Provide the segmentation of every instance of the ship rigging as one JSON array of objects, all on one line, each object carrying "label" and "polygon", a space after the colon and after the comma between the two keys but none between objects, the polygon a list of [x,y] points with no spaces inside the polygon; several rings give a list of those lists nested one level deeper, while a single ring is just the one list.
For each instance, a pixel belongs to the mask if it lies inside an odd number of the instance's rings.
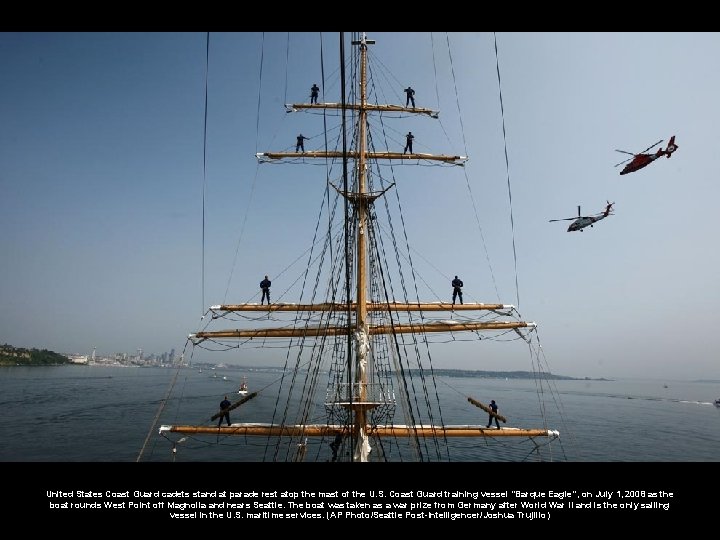
[{"label": "ship rigging", "polygon": [[[432,335],[467,336],[479,342],[485,332],[513,336],[537,351],[532,343],[537,324],[521,320],[514,304],[467,302],[461,305],[427,301],[414,296],[412,254],[398,255],[399,242],[408,232],[396,231],[388,200],[399,179],[387,180],[381,167],[421,162],[462,168],[468,157],[457,154],[406,153],[379,147],[380,139],[370,134],[371,116],[417,116],[437,121],[439,111],[370,101],[368,50],[376,43],[364,34],[355,34],[351,44],[355,68],[345,66],[345,35],[340,34],[341,100],[329,102],[285,104],[288,113],[317,112],[340,114],[342,122],[336,148],[329,147],[299,152],[281,151],[257,153],[258,163],[318,161],[343,170],[339,182],[327,181],[326,199],[335,198],[323,208],[330,222],[327,232],[314,240],[302,281],[315,285],[293,302],[277,300],[267,306],[253,302],[213,305],[203,317],[207,326],[190,335],[187,342],[191,347],[215,346],[231,348],[274,342],[284,343],[288,348],[271,419],[263,422],[240,422],[227,426],[215,426],[219,411],[204,425],[168,424],[160,426],[160,434],[260,437],[267,438],[265,459],[276,461],[299,461],[311,458],[309,448],[316,450],[315,459],[331,461],[453,460],[446,447],[451,438],[529,439],[537,448],[560,437],[557,429],[516,427],[488,428],[484,422],[476,424],[445,422],[430,352]],[[210,329],[212,323],[235,320],[254,325],[227,329]],[[249,393],[233,404],[233,411],[248,406],[261,391]],[[345,91],[345,69],[351,69],[356,86]],[[494,414],[481,403],[469,397],[470,404],[482,409],[481,418]],[[322,441],[313,447],[310,439]]]}]

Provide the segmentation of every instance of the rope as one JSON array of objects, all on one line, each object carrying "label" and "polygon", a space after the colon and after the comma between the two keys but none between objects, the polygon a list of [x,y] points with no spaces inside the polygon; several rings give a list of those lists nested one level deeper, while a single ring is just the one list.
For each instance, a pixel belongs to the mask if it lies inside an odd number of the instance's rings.
[{"label": "rope", "polygon": [[[534,328],[534,334],[537,345],[537,349],[533,352],[532,341],[528,339],[528,345],[531,355],[537,362],[538,370],[538,374],[535,378],[537,390],[537,394],[542,414],[543,421],[546,422],[546,411],[545,400],[541,399],[542,389],[542,382],[544,381],[548,388],[559,415],[562,427],[562,432],[565,433],[565,438],[569,438],[571,444],[574,444],[574,439],[572,431],[568,429],[568,425],[565,419],[564,409],[564,405],[560,398],[560,392],[557,386],[557,382],[549,378],[542,378],[538,375],[545,373],[552,373],[540,341],[538,328]],[[563,439],[559,439],[559,444],[564,458],[566,459],[565,448],[563,443]],[[550,447],[549,452],[553,449]],[[545,425],[546,430],[548,425]]]},{"label": "rope", "polygon": [[156,426],[161,414],[162,413],[177,380],[180,370],[179,366],[163,399],[162,399],[144,442],[137,457],[136,462],[140,462],[142,458],[147,445],[151,437],[155,430]]},{"label": "rope", "polygon": [[[463,169],[466,182],[466,186],[468,191],[473,209],[475,219],[479,232],[485,254],[486,260],[497,299],[500,301],[500,295],[494,273],[482,227],[480,221],[479,214],[471,186],[466,166]],[[459,96],[450,45],[449,35],[446,32],[446,37],[448,52],[455,91],[456,105],[459,117],[464,148],[467,156],[467,145],[464,128],[462,120],[463,116],[461,110]]]},{"label": "rope", "polygon": [[258,152],[258,139],[260,116],[260,111],[262,91],[262,77],[264,61],[264,40],[265,34],[263,31],[262,35],[261,48],[260,69],[259,73],[260,85],[258,92],[257,110],[256,121],[256,146],[255,151]]},{"label": "rope", "polygon": [[430,32],[431,45],[433,60],[433,66],[435,77],[435,89],[436,93],[437,103],[438,110],[440,110],[440,100],[438,84],[437,69],[435,57],[435,48],[433,36],[433,32]]},{"label": "rope", "polygon": [[510,210],[510,216],[512,237],[513,252],[515,275],[516,296],[517,300],[516,304],[519,309],[520,306],[520,299],[518,277],[516,247],[515,243],[514,224],[512,205],[512,199],[509,164],[507,145],[505,120],[504,115],[504,110],[499,63],[497,40],[496,34],[493,32],[494,38],[496,61],[496,67],[498,83],[502,122],[505,160],[506,161],[507,181]]},{"label": "rope", "polygon": [[207,171],[206,167],[207,157],[207,129],[208,107],[208,91],[209,57],[209,41],[210,33],[207,31],[206,40],[206,61],[205,84],[204,130],[203,139],[203,172],[202,195],[202,240],[201,263],[201,314],[205,308],[205,216],[205,208],[206,182]]},{"label": "rope", "polygon": [[[322,101],[325,102],[325,86],[326,86],[324,61],[322,32],[320,32],[320,54],[321,74],[322,96]],[[326,153],[328,150],[328,140],[327,117],[327,109],[323,109],[324,143]],[[328,208],[330,204],[330,196],[329,189],[327,186],[330,180],[330,173],[329,158],[326,158],[325,162],[326,166],[326,190]],[[328,224],[328,230],[330,230],[332,224],[329,219]],[[330,219],[330,213],[328,213],[328,218]],[[332,260],[332,250],[330,254]]]},{"label": "rope", "polygon": [[[254,192],[259,173],[259,163],[256,163],[255,171],[242,221],[232,265],[229,274],[223,301],[226,302],[239,255],[239,251],[248,217],[249,213],[249,209],[254,199]],[[259,141],[259,131],[262,90],[264,59],[264,39],[265,35],[263,32],[261,43],[261,52],[260,56],[258,94],[256,116],[256,137],[255,149],[257,154]]]},{"label": "rope", "polygon": [[[300,416],[295,423],[306,424],[312,406],[315,401],[312,398],[318,388],[317,384],[320,366],[320,362],[310,362],[300,363],[305,346],[304,339],[299,339],[295,365],[291,367],[291,359],[290,355],[292,346],[287,347],[283,375],[280,380],[281,388],[287,385],[288,400],[283,405],[280,401],[281,390],[277,395],[272,414],[272,423],[276,423],[276,417],[281,425],[286,424],[291,413],[291,406],[295,408]],[[306,250],[309,260],[304,273],[302,291],[305,291],[305,286],[312,264],[314,247],[317,243],[322,214],[322,209],[325,205],[324,197],[316,223],[315,234],[310,250]],[[265,456],[272,452],[273,460],[277,460],[282,449],[282,437],[277,440],[272,450],[271,437],[267,438],[265,446]],[[325,75],[322,36],[321,36],[320,49],[323,95],[325,88]],[[285,460],[296,460],[288,454],[295,448],[291,444],[286,447]],[[296,392],[302,396],[301,402],[293,405],[291,398]],[[327,121],[324,113],[325,148],[327,148]],[[318,288],[319,274],[315,280],[314,298]],[[326,190],[329,190],[329,173],[326,172]],[[301,314],[297,314],[293,327],[300,321]],[[304,382],[297,380],[304,375]],[[306,327],[310,321],[306,319],[305,323]],[[296,391],[295,387],[303,387]],[[302,435],[296,438],[302,440]],[[289,439],[295,440],[296,436]],[[325,165],[327,170],[327,159]]]},{"label": "rope", "polygon": [[[287,103],[288,77],[289,54],[290,52],[290,31],[287,35],[286,55],[285,78],[284,99],[283,103]],[[263,35],[264,37],[264,32]]]}]

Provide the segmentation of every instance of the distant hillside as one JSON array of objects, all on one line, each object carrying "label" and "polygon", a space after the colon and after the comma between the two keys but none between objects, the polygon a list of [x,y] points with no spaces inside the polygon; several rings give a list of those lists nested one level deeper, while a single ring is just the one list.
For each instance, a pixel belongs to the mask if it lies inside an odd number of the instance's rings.
[{"label": "distant hillside", "polygon": [[[474,370],[452,369],[434,369],[433,373],[439,376],[456,377],[504,379],[535,379],[538,374],[530,371],[488,371]],[[216,368],[232,370],[241,370],[275,372],[282,372],[282,368],[276,367],[267,367],[249,366],[233,364],[215,364],[207,362],[195,362],[193,366],[209,369],[214,369]],[[574,377],[557,375],[550,373],[541,373],[545,379],[556,380],[589,380],[602,381],[611,380],[606,378]],[[415,374],[418,370],[410,370]]]},{"label": "distant hillside", "polygon": [[[529,371],[490,371],[472,370],[450,369],[435,369],[434,374],[439,376],[458,377],[493,378],[522,379],[532,379],[536,378],[537,374]],[[542,373],[543,377],[547,379],[558,380],[584,380],[588,378],[580,379],[568,376],[556,375],[549,373]]]},{"label": "distant hillside", "polygon": [[52,351],[44,350],[17,348],[7,344],[4,344],[0,346],[0,366],[31,365],[47,365],[70,364],[70,359],[65,356]]}]

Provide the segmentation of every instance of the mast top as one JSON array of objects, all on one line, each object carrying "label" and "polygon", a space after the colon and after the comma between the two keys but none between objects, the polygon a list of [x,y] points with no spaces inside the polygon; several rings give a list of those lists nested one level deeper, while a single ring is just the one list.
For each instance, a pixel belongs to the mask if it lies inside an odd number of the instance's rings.
[{"label": "mast top", "polygon": [[367,45],[371,44],[375,44],[375,40],[368,39],[365,32],[362,33],[362,38],[359,40],[354,40],[350,42],[354,45],[361,45],[365,49]]}]

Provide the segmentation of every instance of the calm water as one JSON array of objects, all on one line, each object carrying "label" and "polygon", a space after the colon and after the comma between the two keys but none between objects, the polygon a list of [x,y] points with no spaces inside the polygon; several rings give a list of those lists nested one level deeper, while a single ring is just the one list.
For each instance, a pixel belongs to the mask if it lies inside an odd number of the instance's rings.
[{"label": "calm water", "polygon": [[[188,437],[172,450],[179,437],[162,438],[153,427],[161,403],[176,373],[173,369],[63,366],[59,367],[0,367],[0,404],[4,413],[0,418],[0,460],[35,462],[135,462],[143,448],[142,461],[257,461],[273,459],[262,437]],[[560,440],[551,445],[552,454],[544,450],[543,459],[578,462],[720,462],[720,409],[711,404],[720,394],[720,384],[654,380],[621,380],[617,381],[555,381],[557,407],[548,407],[548,428],[560,430]],[[273,387],[280,375],[274,372],[231,370],[202,371],[182,369],[168,401],[158,418],[158,424],[208,424],[224,394],[233,394],[243,376],[247,376],[251,391],[267,387],[269,391],[230,413],[232,422],[269,421],[274,405]],[[442,377],[437,388],[442,404],[442,414],[445,424],[486,423],[487,415],[467,402],[468,396],[486,403],[495,398],[510,427],[542,427],[533,381]],[[528,440],[454,439],[451,446],[452,461],[538,461]],[[310,447],[309,452],[327,452],[326,441],[320,446]]]}]

